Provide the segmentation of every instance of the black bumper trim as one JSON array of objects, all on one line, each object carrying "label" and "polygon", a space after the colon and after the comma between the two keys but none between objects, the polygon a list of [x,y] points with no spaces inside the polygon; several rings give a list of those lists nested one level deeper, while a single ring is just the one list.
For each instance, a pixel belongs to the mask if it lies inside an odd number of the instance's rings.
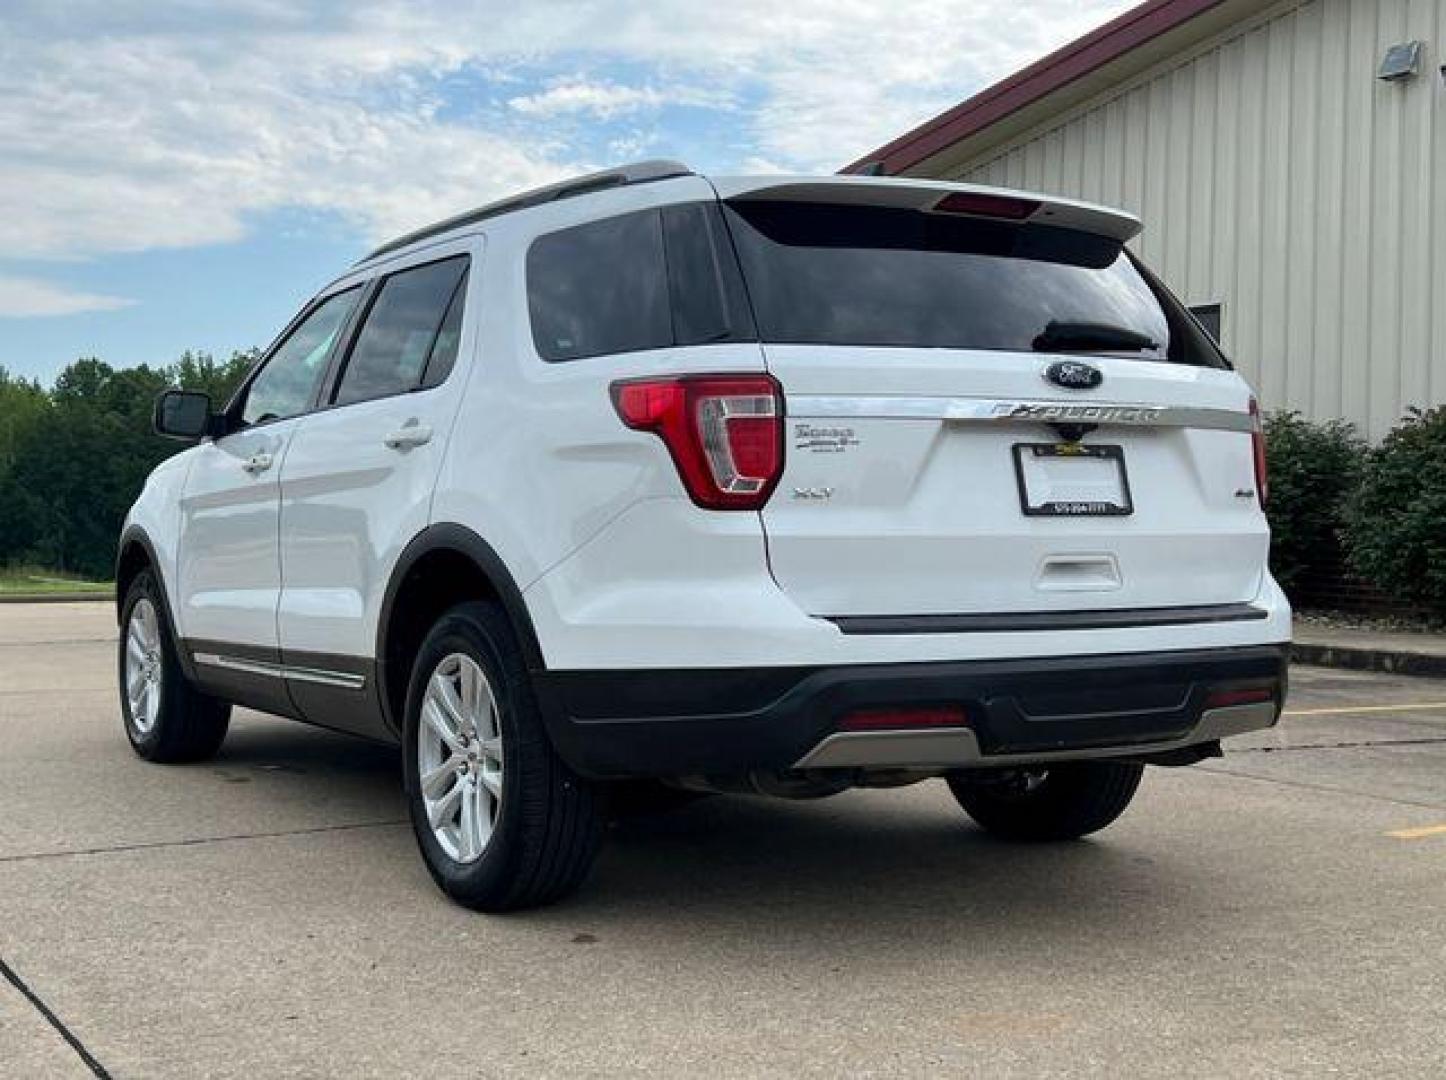
[{"label": "black bumper trim", "polygon": [[1103,747],[1131,748],[1186,739],[1200,720],[1209,691],[1225,686],[1269,686],[1279,706],[1284,703],[1288,646],[1276,645],[1097,656],[784,668],[550,671],[535,674],[537,695],[554,746],[574,770],[593,778],[733,774],[755,770],[785,770],[835,731],[845,714],[861,709],[962,703],[984,755],[1042,754]]},{"label": "black bumper trim", "polygon": [[1117,629],[1262,620],[1268,617],[1268,611],[1249,603],[1160,608],[1103,609],[1075,611],[939,614],[888,616],[835,616],[828,619],[847,635],[1052,631],[1060,630]]}]

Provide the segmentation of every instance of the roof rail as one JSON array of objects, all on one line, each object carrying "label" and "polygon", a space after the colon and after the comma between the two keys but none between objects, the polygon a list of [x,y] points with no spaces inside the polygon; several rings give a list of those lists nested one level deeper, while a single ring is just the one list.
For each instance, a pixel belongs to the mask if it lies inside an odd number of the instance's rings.
[{"label": "roof rail", "polygon": [[689,175],[693,172],[688,166],[676,161],[657,159],[634,163],[573,178],[523,192],[473,209],[424,227],[385,243],[358,261],[356,266],[420,241],[488,218],[566,198],[608,188]]}]

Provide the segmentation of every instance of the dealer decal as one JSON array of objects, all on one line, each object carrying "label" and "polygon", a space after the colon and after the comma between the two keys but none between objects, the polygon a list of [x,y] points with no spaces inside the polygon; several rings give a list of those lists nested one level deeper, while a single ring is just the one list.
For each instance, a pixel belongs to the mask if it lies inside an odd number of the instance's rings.
[{"label": "dealer decal", "polygon": [[860,444],[852,427],[822,426],[803,423],[796,423],[795,428],[795,449],[815,453],[841,453]]}]

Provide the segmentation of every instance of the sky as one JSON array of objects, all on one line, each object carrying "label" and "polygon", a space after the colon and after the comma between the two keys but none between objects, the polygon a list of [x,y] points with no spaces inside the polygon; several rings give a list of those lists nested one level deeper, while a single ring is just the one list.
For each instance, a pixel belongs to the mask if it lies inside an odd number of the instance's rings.
[{"label": "sky", "polygon": [[676,157],[702,173],[831,172],[1132,6],[1132,0],[575,0],[171,0],[6,0],[0,8],[0,368],[45,382],[78,356],[97,356],[116,366],[169,363],[188,348],[218,354],[266,344],[309,296],[379,241],[518,190],[630,160]]}]

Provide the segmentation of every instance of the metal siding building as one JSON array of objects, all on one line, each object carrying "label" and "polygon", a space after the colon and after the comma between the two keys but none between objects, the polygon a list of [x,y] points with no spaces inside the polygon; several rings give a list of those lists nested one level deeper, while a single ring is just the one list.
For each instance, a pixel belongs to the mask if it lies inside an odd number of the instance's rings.
[{"label": "metal siding building", "polygon": [[[1139,252],[1191,306],[1221,303],[1224,346],[1270,408],[1294,408],[1316,418],[1346,417],[1378,439],[1410,405],[1428,406],[1446,401],[1446,71],[1446,0],[1154,0],[863,159],[888,173],[951,178],[1072,196],[1127,208],[1146,221]],[[1389,83],[1375,77],[1388,47],[1415,40],[1425,43],[1417,76]]]}]

